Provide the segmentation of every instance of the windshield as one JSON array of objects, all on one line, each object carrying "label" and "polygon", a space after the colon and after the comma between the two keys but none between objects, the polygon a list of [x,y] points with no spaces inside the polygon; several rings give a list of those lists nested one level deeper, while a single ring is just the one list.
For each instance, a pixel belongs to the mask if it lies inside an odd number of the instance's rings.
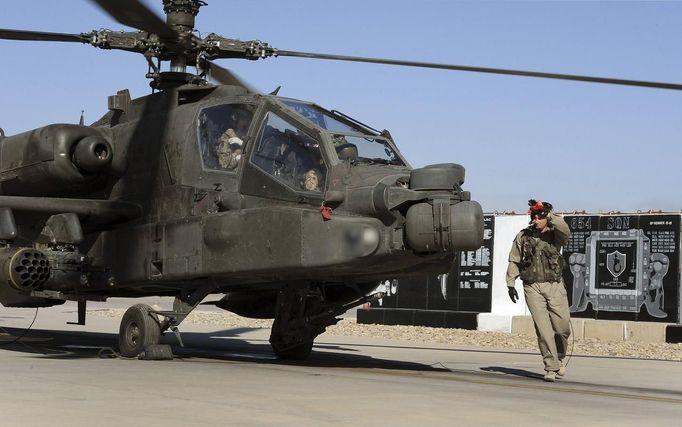
[{"label": "windshield", "polygon": [[327,173],[327,169],[321,154],[319,142],[291,123],[269,111],[263,124],[259,139],[251,156],[252,163],[281,183],[297,191],[320,192],[324,190]]},{"label": "windshield", "polygon": [[346,152],[349,148],[353,150],[357,149],[357,156],[356,161],[359,163],[368,163],[372,164],[376,163],[403,166],[406,165],[397,153],[385,139],[368,137],[360,137],[347,135],[335,134],[332,141],[337,153]]},{"label": "windshield", "polygon": [[287,99],[279,99],[285,104],[307,119],[323,129],[333,132],[337,132],[367,134],[375,134],[363,127],[350,122],[346,122],[321,108],[314,105],[293,100]]},{"label": "windshield", "polygon": [[244,141],[256,109],[255,105],[235,103],[208,107],[201,110],[198,119],[198,138],[204,167],[215,170],[230,171],[235,171],[239,166],[244,148]]}]

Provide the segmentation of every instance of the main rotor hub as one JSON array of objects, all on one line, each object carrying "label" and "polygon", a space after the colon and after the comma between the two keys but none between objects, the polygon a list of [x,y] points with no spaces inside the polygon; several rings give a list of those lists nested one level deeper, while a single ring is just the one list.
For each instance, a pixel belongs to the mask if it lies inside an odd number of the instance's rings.
[{"label": "main rotor hub", "polygon": [[164,10],[167,16],[167,24],[181,33],[187,33],[194,30],[195,20],[201,6],[206,6],[205,2],[201,0],[163,0]]}]

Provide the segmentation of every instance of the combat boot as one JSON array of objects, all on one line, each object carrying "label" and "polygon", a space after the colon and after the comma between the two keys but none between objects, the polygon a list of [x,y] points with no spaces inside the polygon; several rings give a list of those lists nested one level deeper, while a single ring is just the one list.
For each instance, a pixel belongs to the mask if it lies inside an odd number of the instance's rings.
[{"label": "combat boot", "polygon": [[545,375],[543,379],[547,382],[553,382],[556,380],[556,376],[557,372],[555,371],[546,371]]},{"label": "combat boot", "polygon": [[564,363],[563,360],[559,360],[561,365],[559,369],[556,373],[557,376],[562,377],[566,375],[566,368]]}]

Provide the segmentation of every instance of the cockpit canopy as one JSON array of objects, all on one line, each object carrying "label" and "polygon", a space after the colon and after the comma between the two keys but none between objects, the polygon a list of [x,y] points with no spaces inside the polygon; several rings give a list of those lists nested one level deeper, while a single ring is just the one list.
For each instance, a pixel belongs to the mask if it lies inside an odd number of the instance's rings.
[{"label": "cockpit canopy", "polygon": [[373,129],[347,119],[341,114],[326,110],[316,105],[292,99],[280,98],[279,100],[329,135],[338,157],[342,160],[346,160],[346,154],[349,150],[355,153],[353,160],[359,163],[374,163],[406,166],[405,162],[389,140]]},{"label": "cockpit canopy", "polygon": [[297,191],[320,192],[325,186],[327,171],[320,148],[320,142],[274,112],[268,112],[251,158],[252,163],[284,185]]},{"label": "cockpit canopy", "polygon": [[208,172],[235,176],[242,169],[241,164],[248,163],[295,194],[325,192],[330,167],[339,162],[349,162],[353,165],[390,165],[404,167],[406,164],[389,136],[336,111],[329,111],[311,103],[273,96],[265,98],[265,103],[239,99],[203,107],[199,110],[197,120],[197,137],[203,169]]}]

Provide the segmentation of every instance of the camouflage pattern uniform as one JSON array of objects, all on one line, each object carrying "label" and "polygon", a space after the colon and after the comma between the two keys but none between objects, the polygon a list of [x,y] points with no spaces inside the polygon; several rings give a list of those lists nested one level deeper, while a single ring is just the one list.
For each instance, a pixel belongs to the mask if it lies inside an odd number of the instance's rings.
[{"label": "camouflage pattern uniform", "polygon": [[242,150],[241,148],[243,143],[241,139],[237,137],[236,133],[230,128],[225,131],[220,138],[217,147],[217,154],[220,167],[226,169],[236,169],[242,154]]},{"label": "camouflage pattern uniform", "polygon": [[542,233],[532,225],[518,233],[512,245],[506,277],[507,286],[513,289],[517,276],[522,278],[526,302],[533,318],[540,351],[542,355],[546,371],[558,372],[562,366],[562,362],[566,354],[568,339],[570,335],[570,316],[566,290],[562,279],[563,259],[560,253],[561,247],[568,241],[569,229],[563,218],[551,212],[547,215],[549,231]]}]

